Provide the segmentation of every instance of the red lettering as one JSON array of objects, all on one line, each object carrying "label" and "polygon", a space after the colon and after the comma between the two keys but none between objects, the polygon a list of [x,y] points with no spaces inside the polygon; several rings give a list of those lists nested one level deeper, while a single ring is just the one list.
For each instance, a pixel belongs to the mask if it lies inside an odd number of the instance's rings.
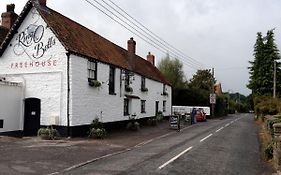
[{"label": "red lettering", "polygon": [[11,68],[13,68],[14,64],[12,62],[11,64]]},{"label": "red lettering", "polygon": [[18,68],[18,63],[15,63],[15,68]]},{"label": "red lettering", "polygon": [[52,61],[48,60],[48,66],[51,66],[51,62]]},{"label": "red lettering", "polygon": [[35,62],[35,66],[38,67],[40,66],[40,63],[39,62]]},{"label": "red lettering", "polygon": [[56,66],[57,64],[57,60],[53,60],[53,66]]},{"label": "red lettering", "polygon": [[26,69],[28,67],[28,63],[26,61],[24,65],[25,67]]},{"label": "red lettering", "polygon": [[45,67],[45,61],[44,61],[42,62],[41,63],[42,67]]},{"label": "red lettering", "polygon": [[19,64],[20,69],[21,68],[23,67],[23,63],[21,61]]},{"label": "red lettering", "polygon": [[29,65],[31,67],[33,67],[34,63],[33,65],[33,62],[30,62]]}]

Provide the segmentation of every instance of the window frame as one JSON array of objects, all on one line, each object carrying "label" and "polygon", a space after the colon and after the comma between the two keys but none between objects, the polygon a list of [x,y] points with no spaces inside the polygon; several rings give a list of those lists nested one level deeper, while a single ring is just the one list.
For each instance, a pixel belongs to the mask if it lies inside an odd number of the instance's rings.
[{"label": "window frame", "polygon": [[124,98],[123,111],[123,115],[125,116],[129,116],[130,115],[129,110],[129,99],[128,98]]},{"label": "window frame", "polygon": [[146,113],[146,100],[141,100],[141,113]]},{"label": "window frame", "polygon": [[88,81],[93,80],[97,80],[97,61],[92,60],[88,60],[87,63],[87,71]]},{"label": "window frame", "polygon": [[166,100],[163,100],[163,112],[166,112],[167,102]]},{"label": "window frame", "polygon": [[115,90],[115,80],[116,68],[114,66],[110,66],[109,69],[109,85],[108,83],[109,87],[109,94],[114,95],[116,95]]},{"label": "window frame", "polygon": [[146,79],[143,75],[141,78],[141,88],[142,90],[146,88]]}]

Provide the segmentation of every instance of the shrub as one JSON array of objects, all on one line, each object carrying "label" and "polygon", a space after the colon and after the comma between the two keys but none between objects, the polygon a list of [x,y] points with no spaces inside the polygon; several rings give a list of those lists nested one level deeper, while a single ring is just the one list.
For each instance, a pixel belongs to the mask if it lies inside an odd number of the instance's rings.
[{"label": "shrub", "polygon": [[163,118],[163,113],[160,111],[159,111],[156,116],[156,120],[159,122],[161,122],[162,121],[164,117]]},{"label": "shrub", "polygon": [[104,129],[102,124],[99,120],[99,118],[95,118],[92,122],[90,128],[88,137],[92,138],[103,139],[105,138],[107,134],[105,129]]},{"label": "shrub", "polygon": [[147,120],[147,124],[150,126],[156,126],[157,124],[157,119],[155,118],[150,118]]},{"label": "shrub", "polygon": [[265,148],[264,153],[267,160],[269,160],[273,158],[273,148],[275,144],[276,143],[274,139],[272,139],[272,140],[268,142]]},{"label": "shrub", "polygon": [[105,129],[103,128],[93,128],[90,130],[89,137],[93,138],[102,139],[104,139],[105,138],[107,134]]},{"label": "shrub", "polygon": [[129,86],[126,86],[125,89],[126,92],[133,92],[133,88]]},{"label": "shrub", "polygon": [[45,128],[40,128],[37,133],[37,135],[43,139],[49,140],[53,140],[58,138],[59,136],[59,132],[55,129],[52,127],[49,128],[49,127]]},{"label": "shrub", "polygon": [[280,108],[280,101],[279,99],[266,96],[261,96],[263,97],[257,97],[254,99],[255,107],[255,111],[258,116],[273,115],[277,114],[279,112]]},{"label": "shrub", "polygon": [[136,120],[136,115],[131,115],[133,116],[129,117],[129,122],[127,124],[126,128],[129,130],[136,131],[140,129],[140,125]]}]

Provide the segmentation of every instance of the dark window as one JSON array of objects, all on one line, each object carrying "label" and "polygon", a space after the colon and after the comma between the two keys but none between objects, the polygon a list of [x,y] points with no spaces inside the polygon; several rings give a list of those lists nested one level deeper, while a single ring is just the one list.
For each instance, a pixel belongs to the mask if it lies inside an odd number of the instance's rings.
[{"label": "dark window", "polygon": [[145,113],[146,111],[145,110],[145,106],[146,100],[141,100],[141,113]]},{"label": "dark window", "polygon": [[159,101],[156,101],[155,106],[155,114],[157,115],[159,111]]},{"label": "dark window", "polygon": [[0,120],[0,128],[3,128],[4,120]]},{"label": "dark window", "polygon": [[88,79],[91,80],[97,80],[97,62],[93,61],[91,61],[89,60],[87,64],[88,74]]},{"label": "dark window", "polygon": [[145,77],[141,77],[141,89],[145,89],[146,87]]},{"label": "dark window", "polygon": [[129,115],[129,99],[124,99],[124,116],[125,116]]},{"label": "dark window", "polygon": [[129,86],[130,82],[130,77],[128,72],[126,72],[125,75],[125,87]]},{"label": "dark window", "polygon": [[166,101],[163,101],[163,112],[166,112]]},{"label": "dark window", "polygon": [[111,66],[110,65],[109,78],[109,94],[115,94],[115,67]]},{"label": "dark window", "polygon": [[163,84],[163,93],[167,92],[166,91],[166,86],[167,85]]}]

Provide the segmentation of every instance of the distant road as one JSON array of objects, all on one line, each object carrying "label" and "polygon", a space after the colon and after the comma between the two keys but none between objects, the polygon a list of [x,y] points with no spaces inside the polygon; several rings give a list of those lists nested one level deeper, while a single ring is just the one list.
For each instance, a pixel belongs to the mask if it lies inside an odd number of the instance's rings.
[{"label": "distant road", "polygon": [[180,132],[151,141],[132,150],[96,161],[66,173],[64,174],[79,174],[108,175],[112,174],[129,175],[148,175],[152,174],[185,175],[267,175],[270,170],[263,162],[260,158],[260,154],[258,136],[258,127],[253,120],[253,115],[249,114],[232,115],[222,120],[217,119],[209,120],[206,122],[202,122],[187,128]]}]

